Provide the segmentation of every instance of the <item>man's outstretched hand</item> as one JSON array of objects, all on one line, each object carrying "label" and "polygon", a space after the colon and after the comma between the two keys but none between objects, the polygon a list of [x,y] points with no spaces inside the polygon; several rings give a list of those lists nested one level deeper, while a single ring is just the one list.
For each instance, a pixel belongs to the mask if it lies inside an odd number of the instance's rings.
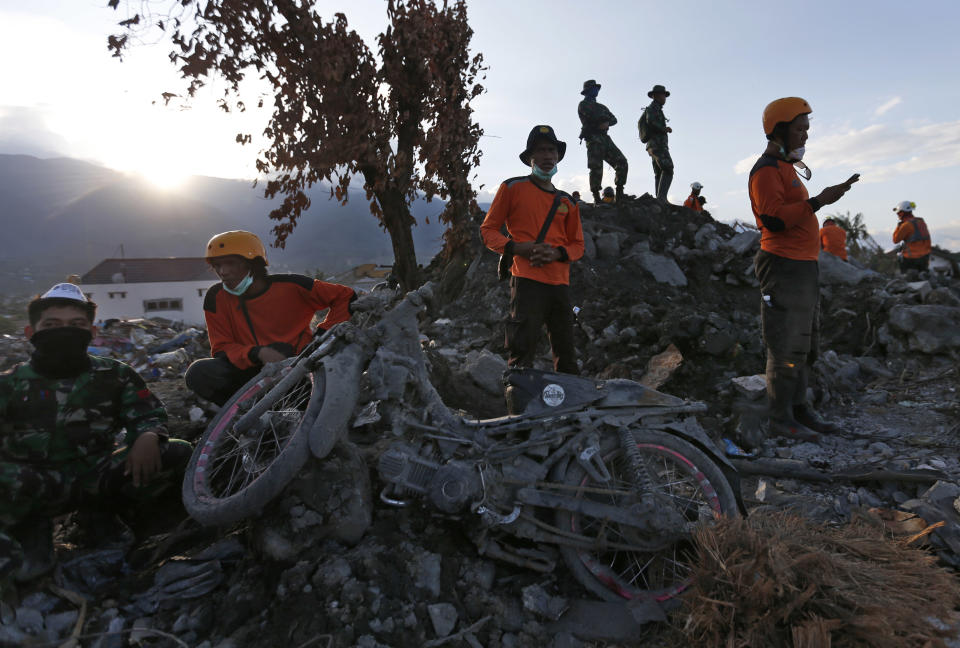
[{"label": "man's outstretched hand", "polygon": [[138,487],[149,482],[162,467],[159,438],[155,432],[148,431],[137,437],[125,460],[124,475],[131,475],[134,487]]}]

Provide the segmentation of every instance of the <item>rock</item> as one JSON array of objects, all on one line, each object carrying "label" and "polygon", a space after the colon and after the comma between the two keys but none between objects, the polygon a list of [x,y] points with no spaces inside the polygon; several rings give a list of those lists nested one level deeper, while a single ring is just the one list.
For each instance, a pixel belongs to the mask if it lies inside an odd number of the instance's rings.
[{"label": "rock", "polygon": [[664,351],[652,357],[649,361],[645,372],[640,381],[642,384],[653,389],[657,389],[668,381],[680,367],[683,361],[683,356],[677,347],[671,343]]},{"label": "rock", "polygon": [[352,576],[352,570],[348,561],[341,557],[337,557],[332,560],[321,565],[317,570],[311,580],[315,587],[321,588],[333,589],[346,582]]},{"label": "rock", "polygon": [[468,354],[463,366],[463,373],[469,376],[474,383],[490,394],[496,396],[502,395],[503,391],[502,375],[507,368],[507,364],[501,357],[484,349],[480,351],[472,351]]},{"label": "rock", "polygon": [[524,608],[539,615],[555,621],[559,619],[569,607],[568,601],[562,597],[552,596],[546,592],[542,586],[538,584],[533,584],[522,589],[522,599]]},{"label": "rock", "polygon": [[593,237],[585,234],[584,239],[584,257],[589,260],[593,260],[597,258],[598,251]]},{"label": "rock", "polygon": [[891,328],[907,336],[909,349],[933,355],[960,348],[960,307],[955,307],[936,305],[899,305],[891,308],[888,322]]},{"label": "rock", "polygon": [[721,242],[716,231],[716,227],[712,224],[706,223],[698,229],[694,236],[694,242],[697,248],[709,252],[716,252],[719,248]]},{"label": "rock", "polygon": [[821,252],[819,256],[820,284],[840,284],[855,285],[870,278],[879,277],[879,273],[869,270],[860,269],[827,252]]},{"label": "rock", "polygon": [[906,286],[909,290],[918,294],[922,302],[926,302],[932,290],[932,287],[929,281],[923,280],[925,281],[907,282]]},{"label": "rock", "polygon": [[746,230],[737,234],[730,239],[721,244],[738,256],[745,255],[759,245],[761,235],[759,231],[753,230]]},{"label": "rock", "polygon": [[601,259],[614,260],[620,258],[620,250],[621,244],[626,235],[619,232],[605,232],[596,236],[595,241],[597,252],[597,256]]},{"label": "rock", "polygon": [[428,552],[423,552],[417,557],[414,572],[416,576],[414,585],[425,589],[435,598],[440,595],[441,587],[441,575],[442,571],[441,562],[441,555]]},{"label": "rock", "polygon": [[726,327],[719,329],[712,326],[705,327],[703,338],[700,341],[701,348],[707,353],[714,356],[723,356],[735,346],[737,341],[735,335],[726,329]]},{"label": "rock", "polygon": [[641,267],[651,274],[657,282],[679,287],[684,287],[688,283],[686,277],[674,260],[668,257],[656,254],[651,252],[640,255],[636,257]]},{"label": "rock", "polygon": [[16,623],[18,627],[26,633],[36,635],[43,629],[44,625],[43,614],[37,609],[30,607],[20,607],[16,609]]},{"label": "rock", "polygon": [[736,377],[730,380],[734,387],[737,391],[751,400],[757,400],[766,395],[766,376],[763,374],[756,374],[756,375]]},{"label": "rock", "polygon": [[456,625],[458,618],[458,614],[456,609],[452,604],[446,603],[430,604],[427,608],[435,632],[438,637],[446,637],[451,633]]},{"label": "rock", "polygon": [[78,610],[69,610],[64,612],[49,614],[44,618],[45,627],[58,636],[63,636],[73,627],[79,615]]}]

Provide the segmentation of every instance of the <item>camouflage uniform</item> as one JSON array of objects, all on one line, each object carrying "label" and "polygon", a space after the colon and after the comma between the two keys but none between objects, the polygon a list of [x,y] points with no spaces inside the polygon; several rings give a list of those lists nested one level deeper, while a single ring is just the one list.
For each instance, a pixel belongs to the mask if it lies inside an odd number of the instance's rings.
[{"label": "camouflage uniform", "polygon": [[647,151],[651,158],[655,179],[655,191],[656,197],[662,200],[666,200],[668,190],[673,178],[674,165],[668,149],[668,137],[666,119],[661,105],[655,99],[645,110],[645,117],[650,136],[646,146]]},{"label": "camouflage uniform", "polygon": [[603,163],[607,162],[615,169],[615,184],[622,189],[626,182],[628,170],[628,163],[625,157],[613,142],[607,132],[600,130],[599,125],[606,121],[610,127],[617,123],[617,119],[604,105],[599,103],[594,98],[586,98],[579,103],[578,114],[582,124],[580,138],[587,142],[587,162],[589,170],[589,184],[592,192],[599,192],[602,184]]},{"label": "camouflage uniform", "polygon": [[[25,520],[39,520],[38,524],[76,508],[86,500],[102,496],[136,499],[153,497],[169,487],[191,451],[190,444],[177,440],[168,441],[164,425],[167,419],[163,405],[149,390],[140,376],[130,367],[113,359],[90,357],[90,369],[75,377],[56,379],[43,377],[27,362],[0,374],[0,581],[17,570],[23,559],[23,547],[9,530]],[[134,488],[130,479],[123,476],[125,456],[136,438],[149,430],[160,436],[163,472],[155,476],[150,485]]]}]

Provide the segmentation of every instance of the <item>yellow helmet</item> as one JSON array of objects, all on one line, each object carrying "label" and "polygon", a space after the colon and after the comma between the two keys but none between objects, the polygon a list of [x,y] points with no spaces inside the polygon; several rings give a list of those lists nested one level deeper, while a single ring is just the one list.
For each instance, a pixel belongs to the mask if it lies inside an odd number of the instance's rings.
[{"label": "yellow helmet", "polygon": [[208,261],[212,258],[229,255],[238,255],[250,260],[259,257],[263,259],[265,265],[269,265],[264,245],[256,235],[250,232],[241,230],[222,232],[213,236],[207,244],[205,257]]},{"label": "yellow helmet", "polygon": [[812,112],[812,109],[807,101],[798,97],[788,97],[775,100],[767,105],[763,112],[763,126],[766,135],[771,135],[776,125],[781,122],[790,122],[798,116],[802,114],[808,114]]}]

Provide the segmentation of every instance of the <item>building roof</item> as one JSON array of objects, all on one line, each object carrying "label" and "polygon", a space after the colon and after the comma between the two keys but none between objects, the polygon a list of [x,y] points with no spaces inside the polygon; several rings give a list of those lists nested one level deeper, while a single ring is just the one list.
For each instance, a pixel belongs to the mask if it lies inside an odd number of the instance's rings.
[{"label": "building roof", "polygon": [[216,279],[204,257],[169,257],[167,258],[143,258],[105,259],[81,277],[80,284],[86,284],[173,282],[209,280],[213,283]]}]

